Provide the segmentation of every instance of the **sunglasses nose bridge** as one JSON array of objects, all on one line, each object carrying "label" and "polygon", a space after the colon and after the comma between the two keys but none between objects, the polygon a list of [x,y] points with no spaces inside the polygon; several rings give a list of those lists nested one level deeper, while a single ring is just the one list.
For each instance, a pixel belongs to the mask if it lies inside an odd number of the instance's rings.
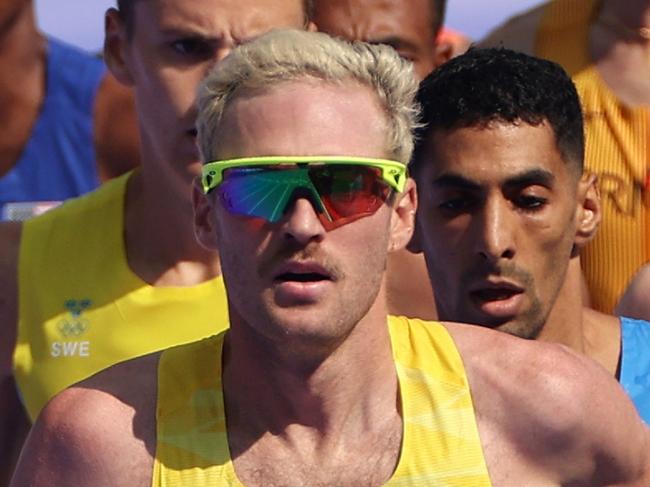
[{"label": "sunglasses nose bridge", "polygon": [[317,215],[324,214],[327,219],[331,220],[331,217],[325,206],[317,189],[311,180],[307,171],[301,171],[300,183],[293,190],[288,198],[284,210],[284,214],[288,213],[299,199],[306,199],[311,205]]},{"label": "sunglasses nose bridge", "polygon": [[308,200],[316,212],[324,211],[324,207],[320,198],[316,192],[311,188],[302,186],[294,189],[291,195],[288,199],[286,207],[284,212],[288,212],[295,204],[299,199],[303,199]]},{"label": "sunglasses nose bridge", "polygon": [[329,220],[325,215],[323,211],[319,211],[320,205],[310,190],[303,188],[297,189],[292,194],[287,203],[281,223],[281,227],[285,238],[289,238],[304,245],[311,241],[321,238],[328,229]]}]

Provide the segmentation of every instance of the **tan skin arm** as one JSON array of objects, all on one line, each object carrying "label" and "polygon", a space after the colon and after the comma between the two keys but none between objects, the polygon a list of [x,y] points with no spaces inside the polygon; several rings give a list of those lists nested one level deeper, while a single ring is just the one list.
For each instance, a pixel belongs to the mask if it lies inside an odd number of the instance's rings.
[{"label": "tan skin arm", "polygon": [[536,38],[536,34],[541,21],[546,3],[509,19],[489,33],[484,39],[479,42],[478,47],[503,47],[522,52],[534,56]]},{"label": "tan skin arm", "polygon": [[[601,367],[589,359],[559,345],[521,340],[505,334],[466,325],[450,325],[448,329],[459,347],[467,370],[486,459],[494,485],[526,485],[635,486],[650,485],[650,432],[638,416],[634,407],[616,381]],[[507,457],[512,463],[504,462]]]},{"label": "tan skin arm", "polygon": [[0,382],[0,454],[3,461],[0,470],[0,485],[7,486],[15,466],[18,460],[19,453],[30,427],[30,423],[23,406],[16,392],[16,385],[12,377],[4,377]]},{"label": "tan skin arm", "polygon": [[91,486],[96,487],[149,487],[152,481],[153,463],[155,448],[155,421],[157,386],[157,368],[159,352],[116,365],[56,395],[42,411],[30,433],[22,453],[11,487],[48,487],[52,486],[63,487]]},{"label": "tan skin arm", "polygon": [[138,166],[140,162],[139,147],[139,137],[135,106],[131,89],[120,84],[111,74],[107,72],[99,87],[94,110],[95,142],[99,178],[102,182],[120,175]]},{"label": "tan skin arm", "polygon": [[0,456],[3,460],[0,469],[0,485],[7,485],[21,447],[29,427],[29,422],[23,407],[19,399],[13,376],[13,356],[17,335],[17,269],[19,248],[22,225],[18,223],[0,223],[0,338],[0,405]]},{"label": "tan skin arm", "polygon": [[616,308],[615,314],[640,319],[650,320],[650,264],[647,264],[639,270],[631,282]]}]

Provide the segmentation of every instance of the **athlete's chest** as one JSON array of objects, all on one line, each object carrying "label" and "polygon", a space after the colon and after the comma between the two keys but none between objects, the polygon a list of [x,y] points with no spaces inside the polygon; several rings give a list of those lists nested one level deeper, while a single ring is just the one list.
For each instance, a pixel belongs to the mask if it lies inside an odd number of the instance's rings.
[{"label": "athlete's chest", "polygon": [[[296,445],[291,446],[274,435],[268,435],[233,459],[233,463],[237,477],[246,487],[261,486],[302,486],[306,485],[319,486],[379,486],[388,484],[400,458],[402,431],[401,419],[400,421],[383,430],[360,435],[353,439],[337,440],[320,448],[302,448]],[[244,446],[236,438],[232,447],[233,453]]]}]

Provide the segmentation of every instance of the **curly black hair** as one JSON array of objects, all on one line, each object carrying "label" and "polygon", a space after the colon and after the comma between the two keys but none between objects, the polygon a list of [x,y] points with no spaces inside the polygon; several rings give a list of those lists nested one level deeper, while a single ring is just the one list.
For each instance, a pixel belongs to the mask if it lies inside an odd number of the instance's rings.
[{"label": "curly black hair", "polygon": [[412,171],[418,166],[424,148],[426,137],[436,130],[452,130],[458,128],[486,126],[493,122],[502,122],[515,124],[523,122],[535,126],[547,122],[554,132],[557,146],[565,162],[572,164],[582,174],[584,151],[584,136],[583,117],[579,98],[573,82],[561,66],[553,62],[503,48],[473,49],[449,61],[432,72],[420,85],[417,98],[422,108],[421,119],[423,126],[418,132]]}]

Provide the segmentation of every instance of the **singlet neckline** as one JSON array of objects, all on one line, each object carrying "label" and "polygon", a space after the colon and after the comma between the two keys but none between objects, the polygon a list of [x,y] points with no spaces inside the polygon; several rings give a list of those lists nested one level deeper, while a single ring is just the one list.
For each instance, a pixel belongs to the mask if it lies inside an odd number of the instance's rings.
[{"label": "singlet neckline", "polygon": [[[390,334],[392,354],[397,381],[398,401],[401,406],[402,434],[399,453],[396,465],[391,475],[384,484],[388,484],[396,480],[400,472],[407,468],[406,461],[410,447],[410,435],[407,423],[404,419],[411,403],[402,392],[403,377],[398,366],[399,353],[393,343],[394,335],[389,322],[391,316],[387,316],[386,321],[386,325]],[[227,461],[223,467],[223,474],[231,481],[233,481],[240,487],[246,486],[237,475],[231,453],[230,444],[228,440],[228,420],[225,408],[225,396],[223,387],[217,387],[218,393],[218,399],[223,407],[223,413],[225,426],[225,432],[227,455]],[[222,382],[223,372],[223,351],[224,341],[228,331],[222,333],[222,337],[218,344],[218,354],[220,379]]]}]

